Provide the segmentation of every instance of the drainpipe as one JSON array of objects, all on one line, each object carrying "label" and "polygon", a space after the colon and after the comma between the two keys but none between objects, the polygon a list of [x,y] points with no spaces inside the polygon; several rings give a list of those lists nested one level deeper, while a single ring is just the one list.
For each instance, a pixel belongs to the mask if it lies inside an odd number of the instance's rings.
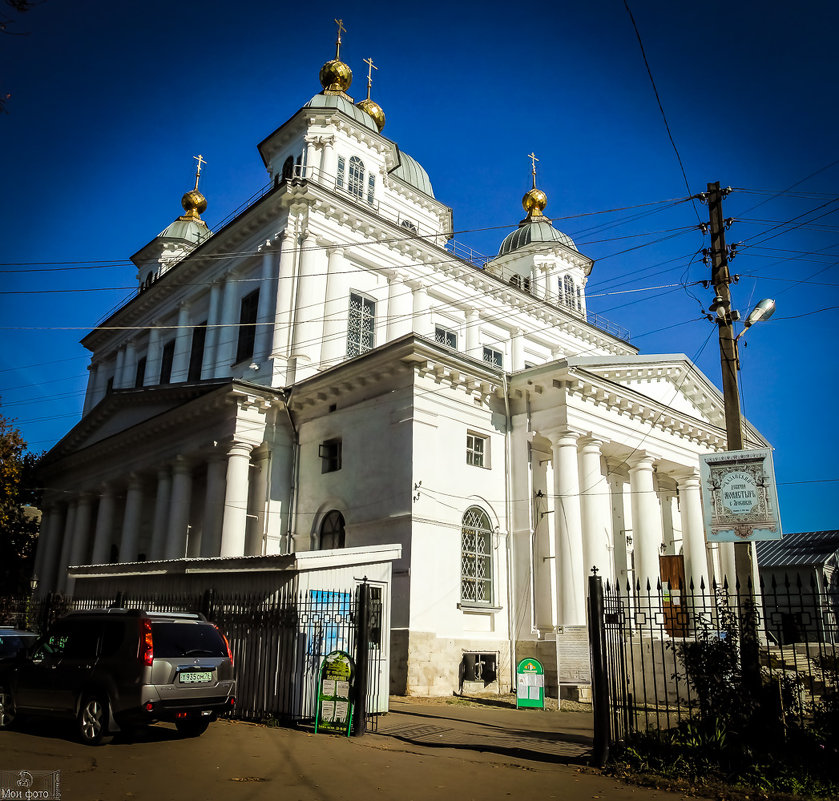
[{"label": "drainpipe", "polygon": [[290,404],[293,387],[280,390],[284,401],[284,405],[293,436],[292,471],[290,485],[290,501],[286,537],[286,547],[284,553],[289,554],[293,552],[291,547],[294,524],[294,517],[297,505],[299,480],[298,480],[300,457],[299,434],[291,413]]},{"label": "drainpipe", "polygon": [[512,543],[513,531],[511,508],[511,498],[512,492],[510,463],[511,457],[511,419],[506,372],[503,372],[502,380],[505,408],[505,513],[507,528],[506,547],[507,555],[508,624],[510,651],[510,684],[512,692],[516,693],[515,632],[515,616],[514,612],[515,592],[515,584],[513,558],[513,547]]}]

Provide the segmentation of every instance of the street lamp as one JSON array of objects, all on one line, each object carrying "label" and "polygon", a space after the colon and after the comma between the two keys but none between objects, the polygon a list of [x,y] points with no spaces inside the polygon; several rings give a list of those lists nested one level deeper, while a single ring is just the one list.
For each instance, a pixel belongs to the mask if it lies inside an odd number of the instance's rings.
[{"label": "street lamp", "polygon": [[745,333],[747,329],[757,322],[768,320],[774,313],[776,308],[774,299],[762,299],[749,314],[745,321],[743,330],[735,337],[735,342],[741,338]]}]

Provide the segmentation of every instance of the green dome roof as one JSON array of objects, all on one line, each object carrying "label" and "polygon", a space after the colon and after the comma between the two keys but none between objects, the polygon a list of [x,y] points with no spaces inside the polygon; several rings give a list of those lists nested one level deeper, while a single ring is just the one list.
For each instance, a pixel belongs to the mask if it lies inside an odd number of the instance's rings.
[{"label": "green dome roof", "polygon": [[404,152],[400,150],[400,164],[391,171],[391,174],[403,180],[411,186],[432,197],[434,197],[433,191],[428,174],[420,164],[413,158]]},{"label": "green dome roof", "polygon": [[557,242],[573,250],[578,251],[572,239],[566,234],[554,228],[546,218],[534,221],[526,220],[521,223],[518,228],[506,236],[500,246],[498,256],[503,256],[527,245],[541,243],[547,243],[551,244]]},{"label": "green dome roof", "polygon": [[371,116],[356,106],[343,96],[335,94],[325,94],[321,93],[314,96],[305,106],[305,108],[333,108],[341,111],[365,127],[379,134],[377,126]]},{"label": "green dome roof", "polygon": [[177,219],[158,235],[157,239],[176,239],[189,242],[191,244],[196,245],[200,244],[208,238],[211,233],[206,225],[201,221]]}]

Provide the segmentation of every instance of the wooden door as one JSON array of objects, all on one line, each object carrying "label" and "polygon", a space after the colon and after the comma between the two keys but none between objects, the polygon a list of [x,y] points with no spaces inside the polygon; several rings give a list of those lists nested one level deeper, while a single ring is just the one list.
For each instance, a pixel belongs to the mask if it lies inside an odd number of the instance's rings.
[{"label": "wooden door", "polygon": [[684,560],[682,555],[668,555],[659,557],[665,631],[672,637],[683,637],[687,635],[688,626],[687,611],[684,605],[685,593],[685,583]]}]

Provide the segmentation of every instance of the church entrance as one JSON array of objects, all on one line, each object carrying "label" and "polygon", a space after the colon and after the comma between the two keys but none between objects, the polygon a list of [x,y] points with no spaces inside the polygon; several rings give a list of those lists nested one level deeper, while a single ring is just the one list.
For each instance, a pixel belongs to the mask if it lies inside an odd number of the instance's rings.
[{"label": "church entrance", "polygon": [[683,555],[668,555],[659,557],[665,631],[672,637],[683,637],[687,635],[688,629],[688,624],[686,611],[683,606],[685,582],[684,559]]}]

